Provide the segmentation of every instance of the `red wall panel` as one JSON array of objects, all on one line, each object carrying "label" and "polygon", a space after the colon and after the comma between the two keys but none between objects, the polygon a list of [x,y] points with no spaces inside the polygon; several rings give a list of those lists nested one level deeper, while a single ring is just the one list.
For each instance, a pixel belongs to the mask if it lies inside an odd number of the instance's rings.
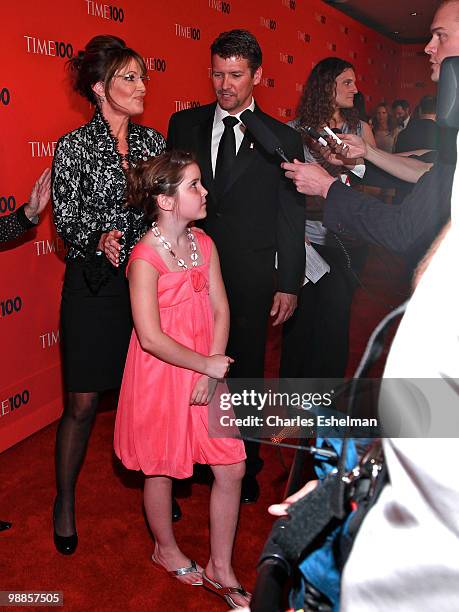
[{"label": "red wall panel", "polygon": [[413,109],[424,95],[435,95],[436,91],[436,84],[432,82],[430,77],[431,73],[431,68],[424,50],[425,45],[404,45],[402,50],[401,59],[401,65],[399,89],[397,97],[407,99],[410,103]]}]

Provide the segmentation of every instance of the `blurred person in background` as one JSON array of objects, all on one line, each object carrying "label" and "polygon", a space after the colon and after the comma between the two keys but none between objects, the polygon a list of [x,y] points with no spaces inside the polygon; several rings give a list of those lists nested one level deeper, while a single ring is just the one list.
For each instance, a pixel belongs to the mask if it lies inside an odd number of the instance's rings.
[{"label": "blurred person in background", "polygon": [[396,140],[394,148],[394,153],[401,153],[420,150],[439,150],[440,144],[440,129],[436,122],[436,105],[437,101],[436,96],[427,95],[422,98],[418,106],[418,116],[411,119],[406,129],[400,132]]},{"label": "blurred person in background", "polygon": [[387,152],[392,153],[394,142],[399,131],[396,124],[389,107],[384,101],[376,107],[374,117],[372,123],[373,133],[375,138],[376,146],[381,149]]},{"label": "blurred person in background", "polygon": [[395,118],[397,122],[397,126],[402,130],[406,128],[410,120],[411,115],[410,110],[410,105],[408,101],[404,99],[396,99],[392,104],[392,110]]}]

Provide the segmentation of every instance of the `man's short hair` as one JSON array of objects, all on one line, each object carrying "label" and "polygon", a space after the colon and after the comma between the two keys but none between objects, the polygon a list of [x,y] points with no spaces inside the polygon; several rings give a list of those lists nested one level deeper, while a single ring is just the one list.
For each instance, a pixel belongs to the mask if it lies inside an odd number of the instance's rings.
[{"label": "man's short hair", "polygon": [[211,52],[211,56],[218,55],[224,59],[232,57],[239,57],[247,60],[252,76],[261,65],[262,61],[262,52],[259,44],[253,34],[246,30],[234,29],[220,34],[214,41],[210,48]]},{"label": "man's short hair", "polygon": [[394,110],[399,106],[401,106],[406,112],[410,107],[410,105],[408,101],[404,99],[396,99],[392,104],[392,109]]},{"label": "man's short hair", "polygon": [[436,114],[436,106],[437,100],[436,96],[427,95],[422,97],[419,103],[419,111],[421,115],[430,114]]},{"label": "man's short hair", "polygon": [[[459,0],[443,0],[439,5],[437,9],[437,11],[443,7],[444,5],[453,3],[454,2],[458,3],[459,5]],[[456,16],[456,20],[459,21],[459,10]]]}]

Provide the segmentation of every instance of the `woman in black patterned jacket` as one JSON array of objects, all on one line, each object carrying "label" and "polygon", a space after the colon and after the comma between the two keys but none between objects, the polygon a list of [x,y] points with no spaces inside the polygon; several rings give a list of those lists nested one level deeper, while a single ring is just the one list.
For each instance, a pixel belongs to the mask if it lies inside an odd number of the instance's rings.
[{"label": "woman in black patterned jacket", "polygon": [[[54,218],[57,230],[68,246],[61,307],[61,330],[64,379],[68,398],[57,432],[56,447],[56,470],[57,494],[54,506],[54,539],[57,550],[64,554],[72,554],[77,546],[74,501],[76,480],[83,461],[100,393],[120,386],[132,326],[125,268],[130,251],[146,229],[142,214],[125,206],[126,170],[138,160],[159,154],[165,147],[164,137],[155,130],[131,122],[131,117],[142,114],[148,77],[142,57],[115,36],[96,36],[69,63],[75,90],[96,106],[92,121],[59,139],[54,157],[52,191]],[[112,267],[105,256],[111,252],[118,264]]]}]

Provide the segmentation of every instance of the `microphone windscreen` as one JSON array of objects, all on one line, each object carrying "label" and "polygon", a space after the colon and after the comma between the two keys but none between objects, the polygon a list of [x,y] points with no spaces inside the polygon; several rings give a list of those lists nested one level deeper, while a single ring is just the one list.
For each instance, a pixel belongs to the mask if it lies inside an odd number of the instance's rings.
[{"label": "microphone windscreen", "polygon": [[261,146],[269,153],[273,155],[277,154],[280,147],[281,149],[281,144],[276,135],[250,110],[246,109],[240,116],[242,122]]}]

